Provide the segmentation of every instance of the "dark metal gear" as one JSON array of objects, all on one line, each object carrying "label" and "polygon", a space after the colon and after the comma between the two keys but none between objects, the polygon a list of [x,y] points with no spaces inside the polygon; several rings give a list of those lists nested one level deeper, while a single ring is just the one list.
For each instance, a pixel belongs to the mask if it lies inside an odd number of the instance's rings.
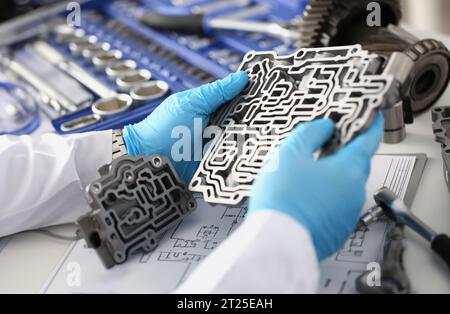
[{"label": "dark metal gear", "polygon": [[401,18],[401,6],[398,0],[378,0],[381,10],[380,26],[370,27],[366,21],[369,13],[368,4],[373,1],[367,0],[311,0],[304,12],[304,16],[298,19],[295,25],[300,33],[299,47],[314,47],[337,46],[360,44],[367,50],[378,54],[388,60],[396,53],[403,53],[410,61],[403,69],[400,92],[403,103],[404,119],[406,123],[413,123],[413,114],[421,112],[432,106],[440,97],[447,87],[450,78],[449,74],[450,66],[450,51],[440,42],[433,39],[420,40],[397,25]]},{"label": "dark metal gear", "polygon": [[[337,46],[342,45],[342,42],[350,26],[354,30],[355,26],[366,25],[366,19],[369,12],[367,10],[368,4],[374,1],[369,0],[311,0],[305,9],[303,17],[299,18],[295,26],[300,31],[300,39],[298,43],[299,48]],[[381,8],[381,27],[385,27],[390,24],[397,25],[401,18],[401,8],[398,0],[381,0],[377,1]]]}]

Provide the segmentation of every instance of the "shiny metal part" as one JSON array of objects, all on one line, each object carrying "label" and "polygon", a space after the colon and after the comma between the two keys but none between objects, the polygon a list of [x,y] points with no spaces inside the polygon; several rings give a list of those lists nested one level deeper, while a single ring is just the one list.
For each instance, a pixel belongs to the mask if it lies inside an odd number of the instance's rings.
[{"label": "shiny metal part", "polygon": [[33,87],[33,88],[41,93],[43,102],[49,106],[49,109],[61,115],[77,110],[76,104],[69,99],[60,94],[60,92],[48,84],[37,75],[31,71],[28,67],[21,62],[16,60],[9,60],[3,59],[2,62],[5,67],[13,73],[18,76]]},{"label": "shiny metal part", "polygon": [[132,98],[126,94],[117,94],[117,95],[104,99],[100,99],[92,105],[92,110],[94,114],[101,116],[110,116],[115,115],[121,113],[130,109],[133,102]]},{"label": "shiny metal part", "polygon": [[115,92],[101,81],[74,62],[70,60],[65,56],[47,43],[39,40],[31,44],[32,49],[37,52],[40,56],[59,68],[61,70],[69,75],[94,93],[98,96],[102,98],[106,98],[111,96],[115,94]]},{"label": "shiny metal part", "polygon": [[109,78],[109,79],[114,80],[119,76],[130,72],[136,70],[137,66],[136,62],[130,59],[126,59],[128,60],[123,60],[117,61],[109,65],[105,70],[106,73]]},{"label": "shiny metal part", "polygon": [[417,217],[413,214],[400,198],[398,198],[396,194],[386,188],[382,188],[375,193],[374,198],[376,202],[383,210],[384,214],[394,221],[399,224],[405,225],[411,228],[428,241],[431,242],[438,234]]},{"label": "shiny metal part", "polygon": [[130,95],[132,97],[134,105],[140,105],[159,98],[167,94],[169,90],[169,85],[165,81],[157,80],[155,81],[151,81],[144,83],[136,87],[131,90]]},{"label": "shiny metal part", "polygon": [[141,84],[150,80],[152,76],[150,71],[149,71],[145,69],[138,69],[125,74],[121,75],[116,78],[116,84],[121,92],[128,92],[135,87]]},{"label": "shiny metal part", "polygon": [[338,47],[301,49],[290,56],[279,57],[273,52],[251,52],[246,55],[239,69],[249,72],[250,83],[241,95],[219,109],[212,118],[211,123],[221,128],[223,133],[215,137],[190,184],[190,189],[195,192],[201,192],[207,202],[235,205],[250,196],[252,183],[265,161],[288,135],[294,127],[300,123],[321,118],[330,118],[336,122],[336,134],[321,152],[322,156],[333,152],[353,139],[371,125],[377,111],[388,108],[398,102],[398,90],[393,76],[380,74],[382,64],[377,55],[368,53],[358,45]]},{"label": "shiny metal part", "polygon": [[69,49],[74,56],[80,56],[83,50],[89,48],[93,47],[97,43],[98,39],[96,36],[90,35],[91,36],[87,36],[78,38],[73,38],[69,44]]},{"label": "shiny metal part", "polygon": [[53,31],[56,41],[60,43],[68,43],[75,38],[80,38],[85,37],[86,33],[83,29],[80,29],[74,28],[66,24],[61,24],[54,26]]},{"label": "shiny metal part", "polygon": [[406,129],[404,119],[403,104],[401,101],[393,106],[382,111],[385,123],[384,126],[383,142],[389,144],[394,144],[402,142],[406,136]]},{"label": "shiny metal part", "polygon": [[97,43],[91,46],[84,49],[81,54],[82,54],[83,58],[90,60],[95,56],[99,54],[110,50],[111,47],[109,43],[105,42],[100,42],[102,43]]},{"label": "shiny metal part", "polygon": [[227,18],[211,18],[208,22],[208,26],[213,29],[226,30],[236,30],[250,32],[261,32],[272,36],[278,38],[285,40],[291,40],[293,41],[299,39],[299,32],[291,30],[284,27],[277,23],[260,22],[247,20],[231,20]]},{"label": "shiny metal part", "polygon": [[94,65],[97,71],[103,71],[110,65],[119,60],[123,58],[123,53],[119,50],[114,49],[107,51],[103,52],[96,55],[92,58],[92,62]]},{"label": "shiny metal part", "polygon": [[94,114],[90,115],[89,115],[69,121],[62,123],[60,126],[61,131],[66,132],[74,131],[83,128],[101,121],[101,116]]},{"label": "shiny metal part", "polygon": [[231,7],[245,7],[251,4],[253,2],[250,0],[220,0],[218,1],[208,2],[205,4],[199,4],[192,7],[191,12],[197,14],[206,14],[215,11],[228,8]]}]

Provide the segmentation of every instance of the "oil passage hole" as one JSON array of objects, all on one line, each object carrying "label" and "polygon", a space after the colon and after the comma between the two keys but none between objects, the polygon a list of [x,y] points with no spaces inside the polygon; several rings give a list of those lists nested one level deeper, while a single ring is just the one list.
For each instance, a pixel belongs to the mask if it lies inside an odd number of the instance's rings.
[{"label": "oil passage hole", "polygon": [[434,70],[428,70],[423,73],[418,79],[414,87],[415,91],[416,94],[420,96],[423,95],[428,92],[432,89],[436,82],[437,76]]},{"label": "oil passage hole", "polygon": [[92,248],[97,249],[101,246],[101,239],[98,233],[96,232],[92,232],[89,236],[89,241],[92,247]]}]

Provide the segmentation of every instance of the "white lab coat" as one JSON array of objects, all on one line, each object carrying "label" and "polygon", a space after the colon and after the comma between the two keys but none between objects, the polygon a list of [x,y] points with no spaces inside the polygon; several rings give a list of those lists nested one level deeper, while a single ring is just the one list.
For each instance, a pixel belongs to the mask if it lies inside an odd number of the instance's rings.
[{"label": "white lab coat", "polygon": [[[79,216],[87,212],[88,208],[83,192],[86,186],[98,177],[97,168],[111,161],[111,131],[103,131],[66,136],[47,134],[35,139],[28,136],[0,136],[0,237],[26,230],[41,228],[45,226],[74,222]],[[309,234],[303,227],[291,218],[273,210],[265,210],[251,216],[225,241],[207,257],[176,292],[181,293],[314,293],[317,289],[319,278],[319,269],[315,251]]]}]

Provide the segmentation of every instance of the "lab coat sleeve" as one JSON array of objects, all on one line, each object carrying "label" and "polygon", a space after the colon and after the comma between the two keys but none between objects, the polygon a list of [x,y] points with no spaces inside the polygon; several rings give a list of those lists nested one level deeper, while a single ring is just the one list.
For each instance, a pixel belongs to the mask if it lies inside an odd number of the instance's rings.
[{"label": "lab coat sleeve", "polygon": [[112,151],[111,131],[104,131],[63,136],[52,134],[45,134],[38,138],[33,138],[29,136],[0,136],[0,237],[26,230],[34,229],[52,225],[74,222],[77,218],[89,209],[84,194],[84,188],[98,177],[97,168],[111,161]]},{"label": "lab coat sleeve", "polygon": [[319,269],[317,257],[309,233],[305,228],[289,217],[276,211],[266,210],[253,214],[226,240],[201,263],[174,293],[235,293],[239,294],[262,293],[315,293],[318,287],[319,277]]}]

